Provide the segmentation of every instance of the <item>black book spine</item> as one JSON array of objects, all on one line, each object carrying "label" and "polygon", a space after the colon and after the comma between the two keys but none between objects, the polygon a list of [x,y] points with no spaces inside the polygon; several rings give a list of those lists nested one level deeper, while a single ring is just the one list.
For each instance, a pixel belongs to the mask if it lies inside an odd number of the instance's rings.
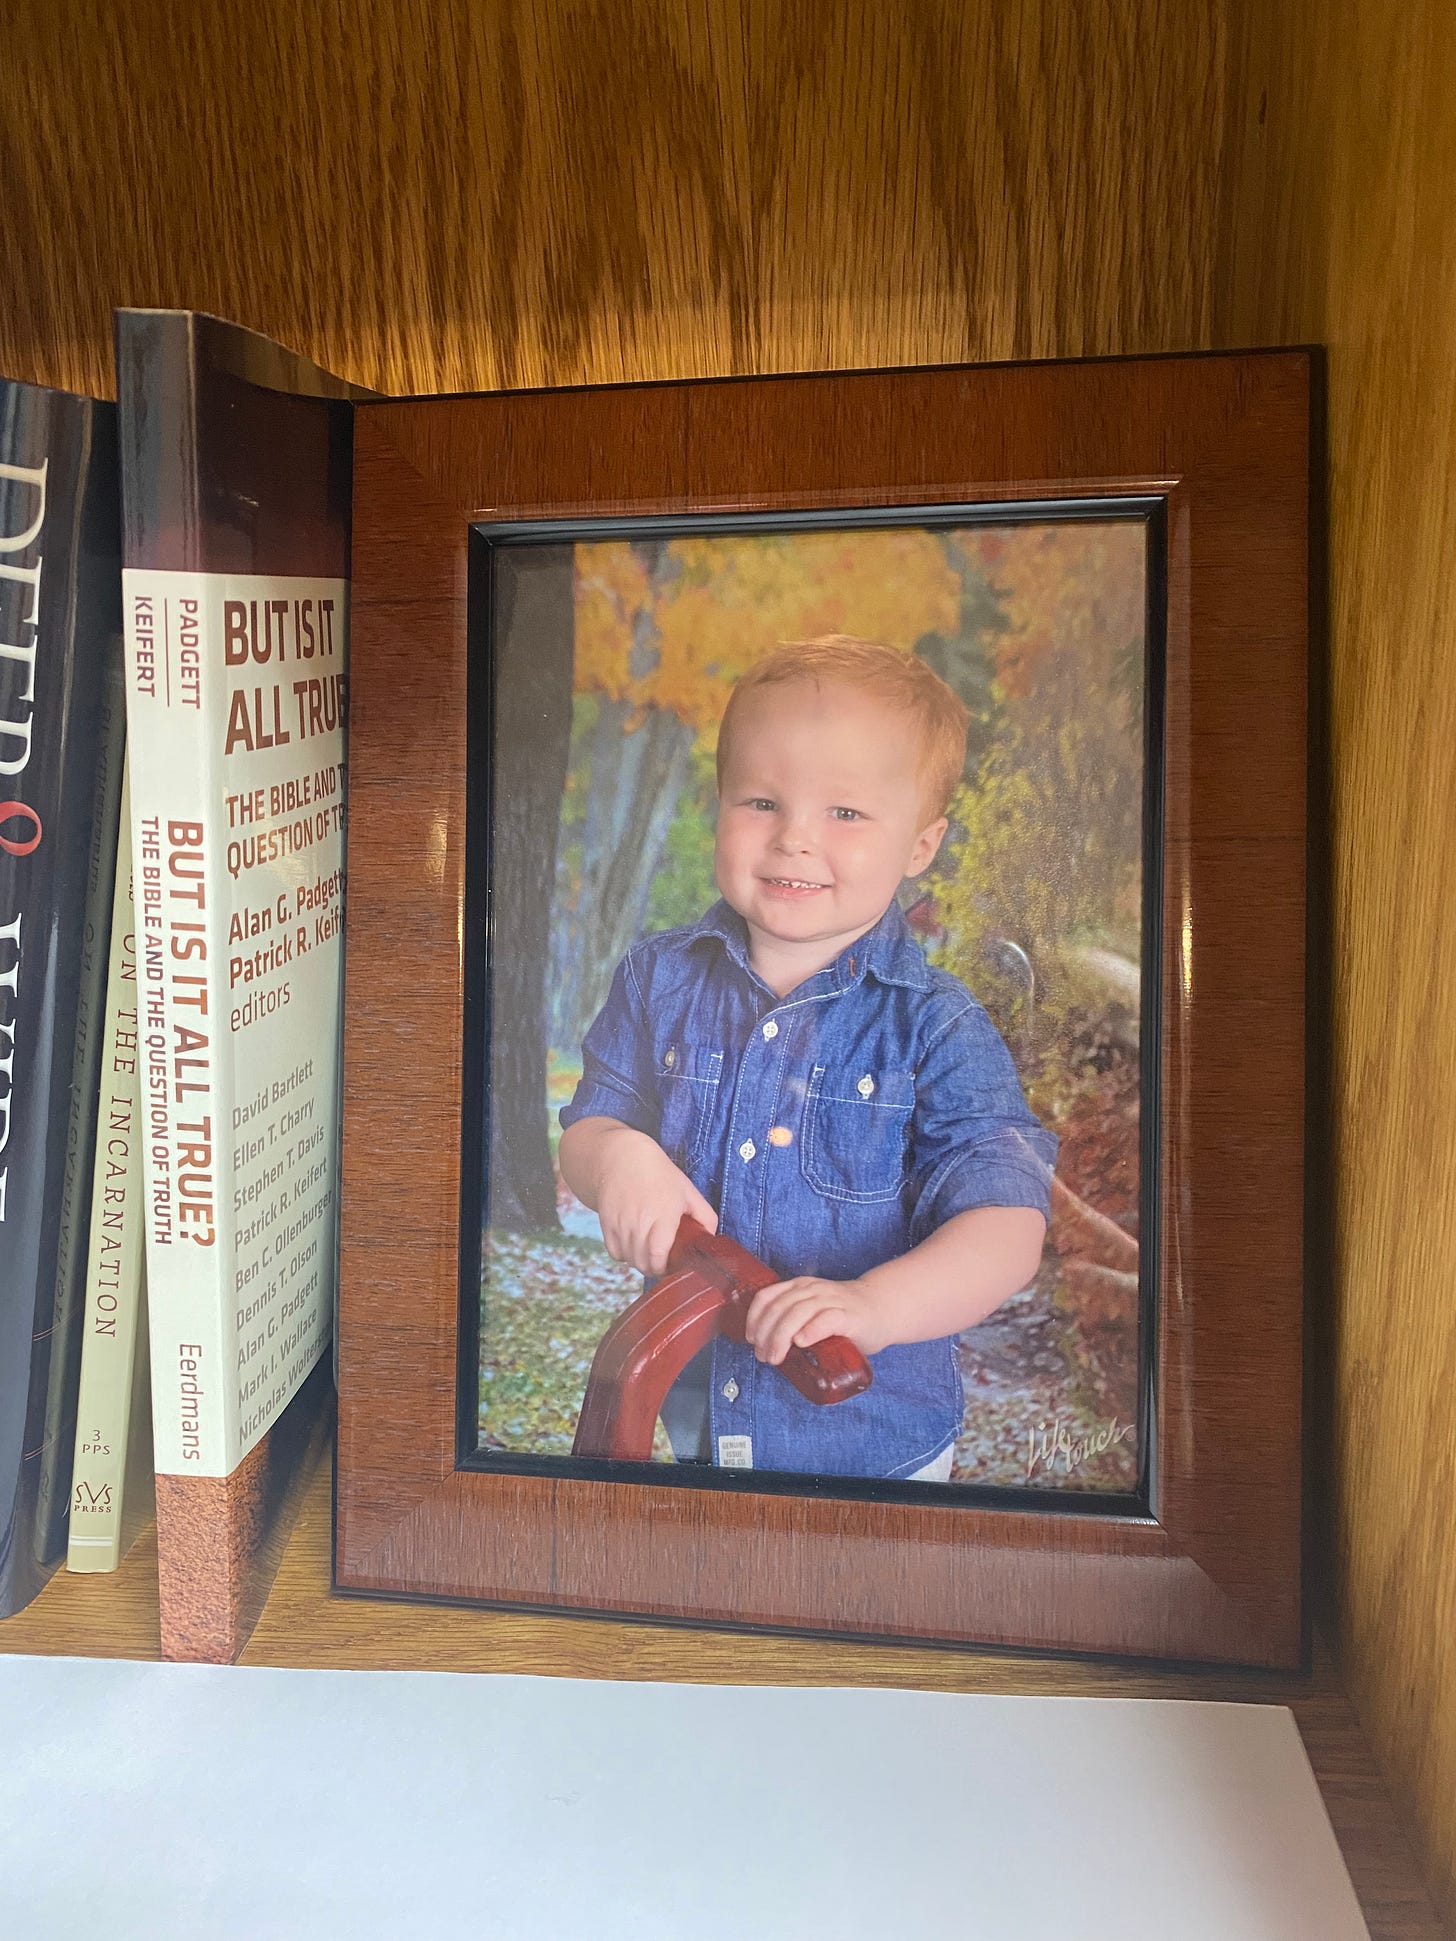
[{"label": "black book spine", "polygon": [[122,739],[118,470],[114,406],[39,388],[0,380],[0,1617],[27,1603],[63,1554],[72,1455],[98,1075],[100,974],[113,885]]}]

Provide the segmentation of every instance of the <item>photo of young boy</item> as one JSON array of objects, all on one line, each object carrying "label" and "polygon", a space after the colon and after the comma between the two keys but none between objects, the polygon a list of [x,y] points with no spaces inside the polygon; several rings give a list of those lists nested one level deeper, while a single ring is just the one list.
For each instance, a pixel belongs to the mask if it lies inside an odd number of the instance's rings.
[{"label": "photo of young boy", "polygon": [[[648,1276],[662,1275],[682,1215],[729,1234],[785,1277],[753,1298],[744,1345],[720,1337],[676,1383],[663,1415],[677,1458],[809,1473],[947,1481],[964,1408],[956,1340],[1035,1276],[1047,1223],[1056,1143],[1027,1108],[1009,1054],[984,1010],[960,981],[928,964],[895,899],[933,860],[947,831],[946,807],[964,765],[968,710],[926,663],[883,644],[829,637],[781,646],[754,665],[733,688],[719,733],[715,871],[720,898],[696,924],[645,938],[626,955],[583,1046],[584,1075],[561,1119],[560,1172],[581,1201],[598,1212],[608,1253]],[[871,1360],[872,1388],[833,1407],[817,1406],[772,1372],[792,1343],[807,1348],[838,1334]]]},{"label": "photo of young boy", "polygon": [[[568,1456],[594,1351],[613,1319],[663,1275],[684,1214],[749,1250],[777,1277],[752,1299],[744,1341],[720,1335],[683,1367],[661,1408],[654,1460],[815,1476],[1111,1490],[1131,1487],[1138,1458],[1139,1013],[1142,951],[1145,530],[1138,520],[1098,519],[590,540],[538,554],[497,601],[502,650],[571,684],[569,741],[495,747],[494,813],[529,823],[555,862],[538,982],[522,984],[531,886],[497,899],[520,951],[495,978],[481,1292],[479,1445],[494,1454]],[[810,1402],[780,1370],[787,1353],[843,1336],[869,1360],[869,1388],[829,1407]],[[539,1048],[539,1080],[518,1053]]]}]

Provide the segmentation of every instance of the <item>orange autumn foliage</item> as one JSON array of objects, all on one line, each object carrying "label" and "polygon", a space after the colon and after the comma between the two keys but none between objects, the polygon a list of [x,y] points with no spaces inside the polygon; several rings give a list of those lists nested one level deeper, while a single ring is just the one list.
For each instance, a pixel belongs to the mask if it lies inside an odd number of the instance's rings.
[{"label": "orange autumn foliage", "polygon": [[601,542],[577,547],[575,690],[674,712],[712,744],[729,688],[746,667],[780,641],[840,631],[887,642],[908,653],[923,633],[955,626],[961,586],[939,535],[912,528],[857,531],[798,531],[791,535],[739,534],[689,537],[668,541],[652,563],[631,543]]},{"label": "orange autumn foliage", "polygon": [[1050,652],[1078,659],[1090,684],[1106,673],[1110,655],[1141,633],[1143,614],[1143,530],[1135,521],[1023,525],[963,531],[957,536],[969,560],[980,565],[1000,594],[1011,628],[996,641],[996,676],[1008,701],[1020,700],[1036,686],[1042,662]]}]

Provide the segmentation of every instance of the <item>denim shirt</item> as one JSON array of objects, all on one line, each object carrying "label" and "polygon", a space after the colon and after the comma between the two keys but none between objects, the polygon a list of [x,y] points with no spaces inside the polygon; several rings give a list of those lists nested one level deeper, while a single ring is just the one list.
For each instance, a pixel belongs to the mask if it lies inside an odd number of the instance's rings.
[{"label": "denim shirt", "polygon": [[[982,1007],[958,979],[928,965],[897,904],[828,966],[779,999],[750,967],[745,923],[721,900],[695,925],[648,936],[628,951],[583,1044],[583,1074],[560,1124],[606,1115],[653,1137],[719,1212],[720,1229],[763,1259],[778,1275],[851,1279],[910,1250],[957,1213],[985,1205],[1032,1206],[1047,1215],[1057,1142],[1029,1111],[1005,1045]],[[965,1403],[954,1337],[887,1347],[872,1359],[874,1383],[866,1393],[832,1405],[812,1404],[746,1346],[720,1338],[713,1344],[709,1428],[713,1459],[723,1465],[835,1475],[905,1478],[943,1453],[959,1433]]]}]

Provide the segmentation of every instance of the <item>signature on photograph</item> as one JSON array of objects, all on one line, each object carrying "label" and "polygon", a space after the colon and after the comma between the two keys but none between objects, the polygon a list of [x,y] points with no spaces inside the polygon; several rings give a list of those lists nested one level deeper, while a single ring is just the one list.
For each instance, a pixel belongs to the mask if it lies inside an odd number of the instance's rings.
[{"label": "signature on photograph", "polygon": [[1029,1431],[1026,1476],[1028,1482],[1040,1471],[1072,1474],[1116,1444],[1135,1435],[1135,1423],[1123,1423],[1115,1415],[1091,1430],[1076,1433],[1059,1417],[1050,1423],[1044,1422]]}]

